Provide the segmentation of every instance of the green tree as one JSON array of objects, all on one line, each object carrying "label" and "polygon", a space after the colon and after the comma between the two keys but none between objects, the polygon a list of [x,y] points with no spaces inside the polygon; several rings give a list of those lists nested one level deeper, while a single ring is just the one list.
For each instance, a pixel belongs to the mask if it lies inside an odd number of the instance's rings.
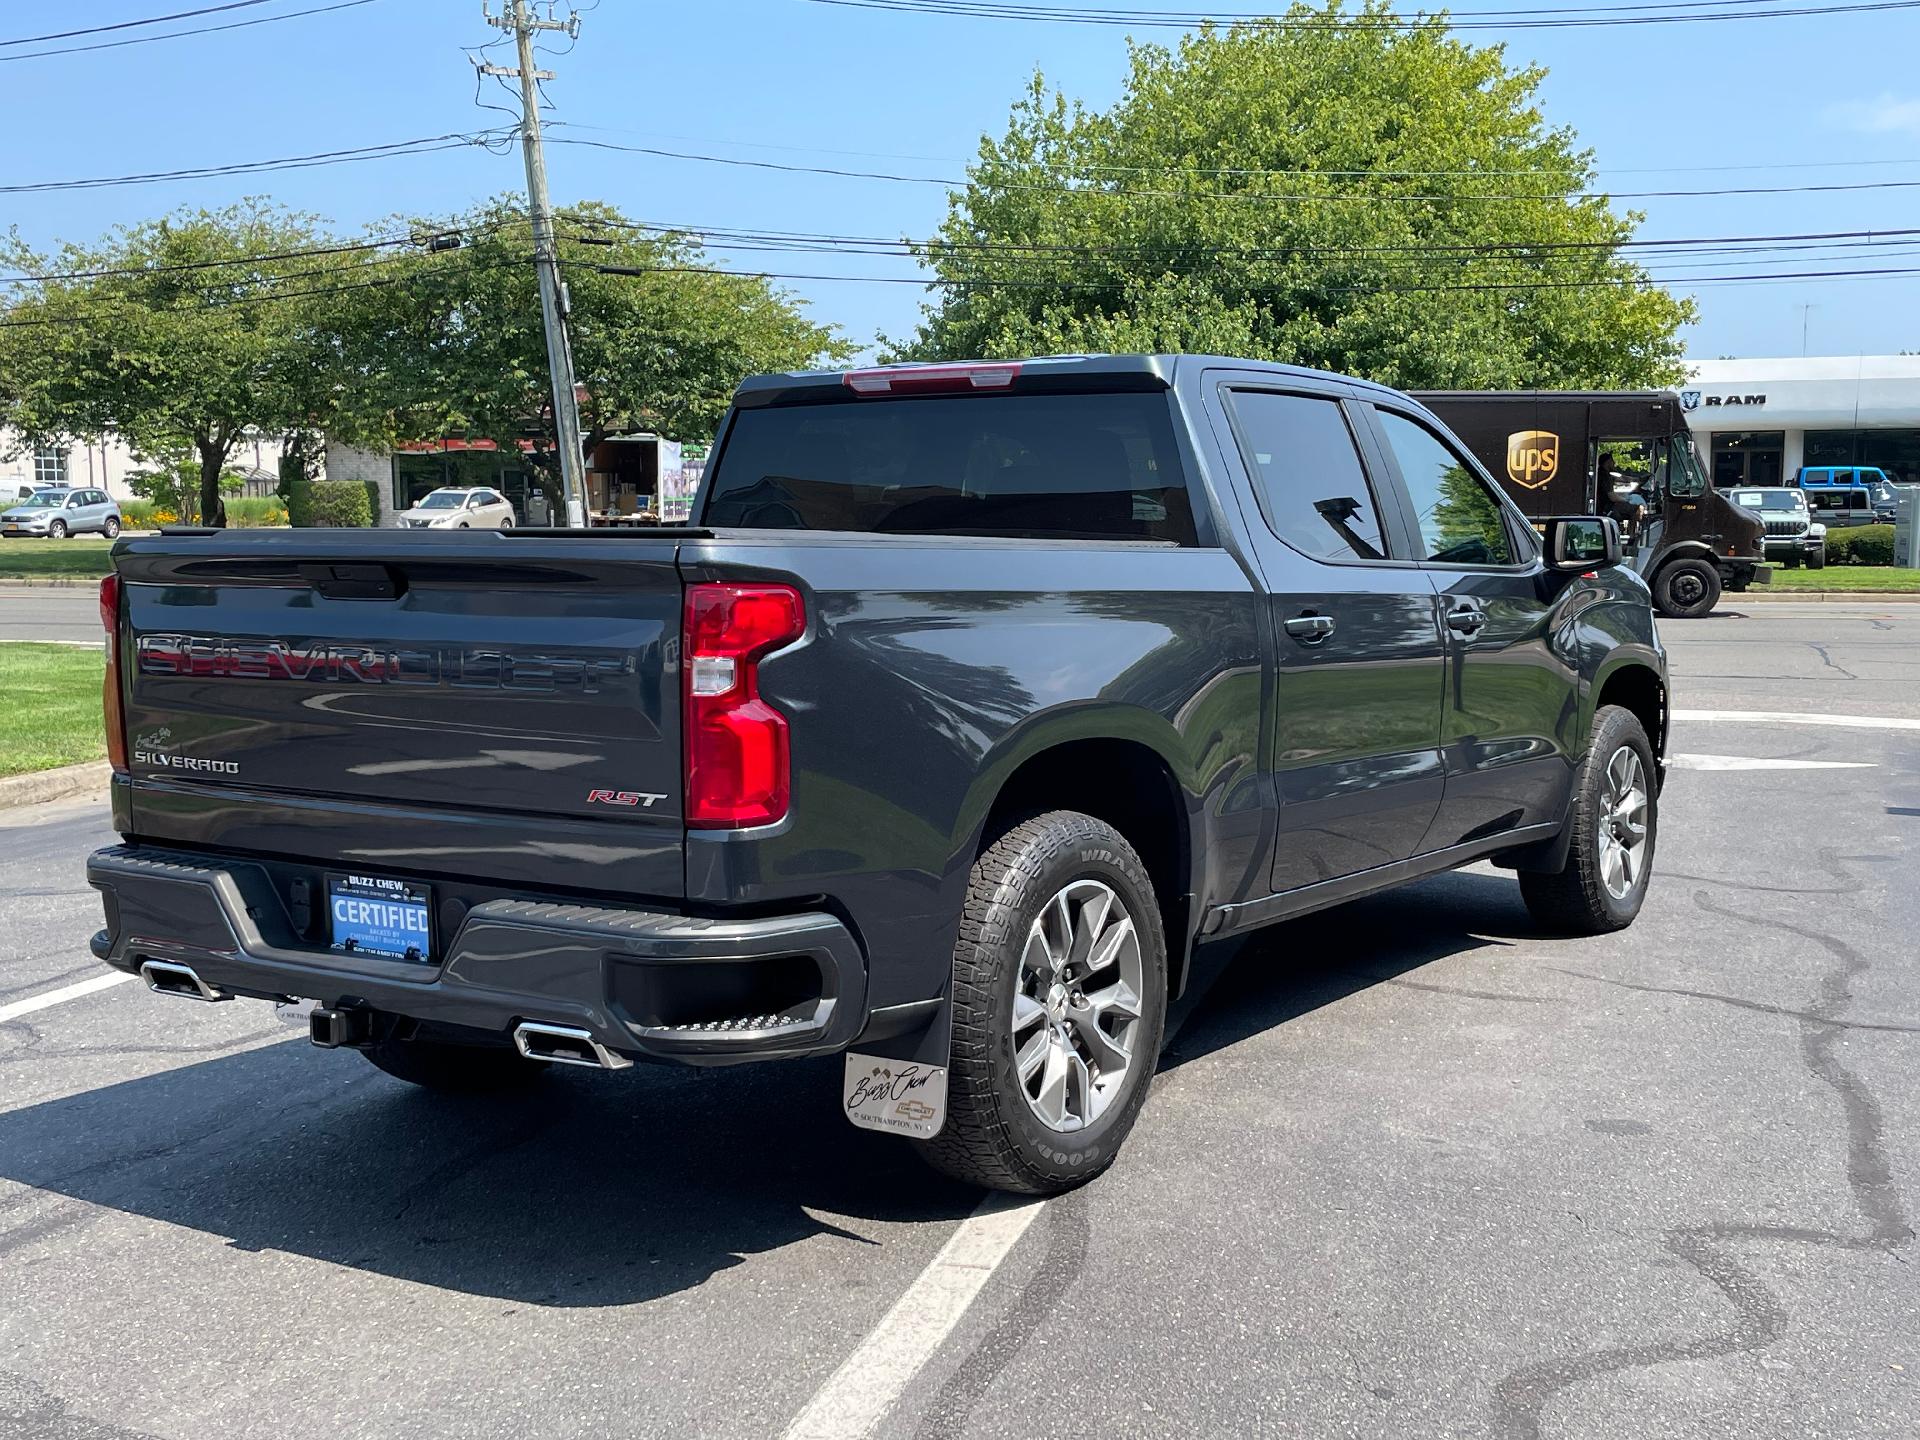
[{"label": "green tree", "polygon": [[365,254],[299,254],[327,247],[328,238],[314,219],[261,201],[247,201],[219,212],[190,211],[118,230],[94,245],[67,244],[52,256],[37,255],[12,235],[0,248],[7,268],[46,278],[24,288],[0,316],[0,421],[33,441],[118,433],[140,454],[168,457],[187,447],[198,472],[198,510],[204,524],[224,524],[221,477],[236,446],[250,432],[280,433],[329,425],[336,376],[329,371],[323,296],[370,264]]},{"label": "green tree", "polygon": [[1618,249],[1642,218],[1585,193],[1594,178],[1591,154],[1542,118],[1537,98],[1543,70],[1509,67],[1499,47],[1472,47],[1435,24],[1400,29],[1384,0],[1344,13],[1336,1],[1324,10],[1297,4],[1286,17],[1299,28],[1205,27],[1173,49],[1136,45],[1121,99],[1096,112],[1033,81],[1000,139],[986,137],[938,235],[918,248],[942,284],[902,358],[953,358],[1081,351],[1154,350],[1223,352],[1356,373],[1403,387],[1651,386],[1680,378],[1679,326],[1693,317],[1692,302],[1669,295]]},{"label": "green tree", "polygon": [[[683,440],[709,439],[740,379],[755,372],[800,368],[852,353],[831,328],[810,321],[795,301],[756,278],[715,272],[698,247],[684,238],[647,232],[606,204],[588,203],[563,208],[556,217],[570,306],[570,326],[585,443],[590,450],[611,433],[649,428]],[[349,391],[340,402],[367,428],[383,425],[399,436],[477,435],[511,446],[532,431],[547,436],[543,451],[551,484],[553,432],[547,356],[525,204],[501,199],[456,222],[399,221],[422,234],[432,231],[460,244],[423,249],[393,267],[392,283],[341,297],[353,313],[339,318]]]}]

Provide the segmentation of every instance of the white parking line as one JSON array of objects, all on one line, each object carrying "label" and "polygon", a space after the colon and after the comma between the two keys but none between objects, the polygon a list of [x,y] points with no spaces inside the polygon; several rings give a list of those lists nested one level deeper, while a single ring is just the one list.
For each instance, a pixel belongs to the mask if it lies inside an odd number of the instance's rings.
[{"label": "white parking line", "polygon": [[982,1202],[892,1308],[785,1430],[783,1440],[859,1440],[878,1424],[959,1321],[998,1266],[1041,1211],[1044,1201],[995,1193]]},{"label": "white parking line", "polygon": [[104,990],[136,978],[131,975],[115,971],[100,975],[27,999],[0,1006],[0,1024],[62,1003]]},{"label": "white parking line", "polygon": [[1824,770],[1848,768],[1878,768],[1874,762],[1850,762],[1733,756],[1705,754],[1677,754],[1667,757],[1670,768],[1704,771],[1743,771]]},{"label": "white parking line", "polygon": [[1736,722],[1766,725],[1800,725],[1907,731],[1920,731],[1920,718],[1883,717],[1796,712],[1698,710],[1677,709],[1671,712],[1671,719],[1678,721],[1705,722]]}]

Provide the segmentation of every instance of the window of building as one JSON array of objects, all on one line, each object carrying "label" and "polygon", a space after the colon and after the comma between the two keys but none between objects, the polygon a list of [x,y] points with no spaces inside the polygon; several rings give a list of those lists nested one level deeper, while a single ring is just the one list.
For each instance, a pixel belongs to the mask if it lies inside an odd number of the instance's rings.
[{"label": "window of building", "polygon": [[1508,565],[1516,562],[1516,550],[1502,506],[1486,484],[1460,456],[1421,423],[1383,409],[1378,413],[1417,517],[1427,559],[1447,564]]},{"label": "window of building", "polygon": [[1318,559],[1377,560],[1387,556],[1377,506],[1341,405],[1334,399],[1258,391],[1235,391],[1231,399],[1237,437],[1271,528],[1290,546]]},{"label": "window of building", "polygon": [[1806,433],[1804,464],[1808,466],[1850,465],[1876,467],[1885,472],[1889,480],[1897,484],[1920,484],[1920,429],[1885,429],[1880,430],[1812,431]]},{"label": "window of building", "polygon": [[68,458],[65,449],[48,446],[39,446],[34,451],[35,482],[40,485],[65,486],[68,482]]},{"label": "window of building", "polygon": [[1785,431],[1765,432],[1723,432],[1713,434],[1711,453],[1712,476],[1715,487],[1721,490],[1743,486],[1767,486],[1784,483]]}]

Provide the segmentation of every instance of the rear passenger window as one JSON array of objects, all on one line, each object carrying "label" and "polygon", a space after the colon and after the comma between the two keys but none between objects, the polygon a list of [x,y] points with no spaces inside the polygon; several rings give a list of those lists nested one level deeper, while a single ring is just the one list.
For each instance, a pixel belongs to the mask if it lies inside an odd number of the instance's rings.
[{"label": "rear passenger window", "polygon": [[1379,513],[1341,404],[1335,399],[1236,389],[1230,397],[1237,437],[1271,528],[1291,546],[1315,558],[1335,560],[1379,560],[1387,557]]},{"label": "rear passenger window", "polygon": [[1195,545],[1195,524],[1164,391],[1123,393],[968,395],[826,401],[739,410],[711,470],[702,524],[737,527],[1054,538],[1154,540]]},{"label": "rear passenger window", "polygon": [[1460,456],[1422,424],[1389,410],[1376,411],[1414,508],[1427,559],[1441,563],[1479,565],[1508,565],[1516,563],[1515,543],[1507,527],[1504,509],[1489,487]]}]

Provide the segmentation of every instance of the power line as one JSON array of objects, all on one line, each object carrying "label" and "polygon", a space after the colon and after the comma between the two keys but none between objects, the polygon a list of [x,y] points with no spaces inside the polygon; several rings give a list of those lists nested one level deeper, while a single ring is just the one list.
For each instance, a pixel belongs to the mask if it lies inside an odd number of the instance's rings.
[{"label": "power line", "polygon": [[[1110,293],[1114,286],[1046,280],[941,280],[936,278],[737,271],[695,266],[630,266],[595,264],[583,266],[610,275],[643,276],[665,273],[699,274],[748,279],[920,285],[925,288],[948,287],[987,290],[1044,290],[1054,292]],[[1418,291],[1465,292],[1580,288],[1604,284],[1646,286],[1653,282],[1631,276],[1594,276],[1576,280],[1451,283],[1405,286],[1393,285],[1324,287],[1332,293],[1409,293]],[[1791,280],[1819,280],[1920,275],[1920,267],[1789,272],[1757,276],[1712,274],[1670,277],[1659,284],[1754,283]]]},{"label": "power line", "polygon": [[[410,285],[438,277],[428,272],[402,275],[385,276],[338,285],[244,296],[218,301],[204,301],[197,305],[154,306],[134,297],[117,297],[111,302],[46,317],[26,319],[14,318],[0,319],[0,328],[22,328],[71,327],[75,320],[85,320],[101,315],[122,315],[132,308],[160,314],[190,310],[221,310],[277,303],[294,299],[326,296],[368,289]],[[526,263],[522,256],[494,261],[465,262],[469,268],[481,271],[520,268]],[[403,257],[391,257],[387,260],[371,263],[389,263]]]},{"label": "power line", "polygon": [[[1387,168],[1338,170],[1306,166],[1279,168],[1126,165],[1116,163],[1086,162],[1073,165],[1035,160],[1035,168],[1089,172],[1250,177],[1451,178],[1479,177],[1516,178],[1564,173],[1560,170],[1541,168],[1484,168],[1425,170]],[[965,166],[974,162],[968,157],[848,150],[821,146],[666,135],[624,127],[599,125],[577,121],[551,121],[549,127],[646,137],[663,141],[871,159],[898,160]],[[1599,167],[1595,173],[1603,175],[1726,173],[1804,169],[1875,168],[1920,165],[1920,157],[1758,162],[1744,164]]]},{"label": "power line", "polygon": [[[1019,4],[978,4],[957,0],[805,0],[811,4],[900,13],[1088,25],[1191,29],[1210,20],[1261,31],[1310,31],[1327,28],[1399,31],[1429,29],[1460,31],[1604,27],[1715,22],[1847,14],[1920,8],[1920,0],[1870,0],[1866,3],[1792,6],[1787,8],[1702,11],[1697,8],[1726,0],[1676,0],[1667,6],[1567,7],[1561,10],[1456,12],[1460,14],[1531,16],[1542,18],[1460,20],[1449,15],[1417,17],[1319,17],[1305,20],[1248,14],[1230,16],[1171,12],[1051,8]],[[1586,13],[1609,8],[1623,10],[1658,8],[1665,13],[1634,15]]]},{"label": "power line", "polygon": [[0,40],[0,48],[5,48],[137,28],[205,15],[255,7],[273,0],[229,0],[229,3],[169,14],[61,32],[52,32],[34,36]]},{"label": "power line", "polygon": [[505,139],[505,131],[498,129],[462,134],[458,133],[268,160],[191,167],[175,170],[0,186],[0,194],[18,194],[110,188],[151,183],[267,173],[407,155],[415,155],[470,146],[490,149]]},{"label": "power line", "polygon": [[[1187,202],[1214,200],[1242,203],[1547,203],[1559,201],[1689,198],[1920,189],[1920,179],[1790,185],[1635,191],[1576,191],[1536,194],[1404,194],[1352,191],[1323,194],[1157,190],[1095,186],[1081,187],[1027,183],[987,184],[983,188],[1004,191],[1031,192],[1095,198],[1166,199]],[[653,157],[777,171],[939,186],[951,190],[968,190],[975,181],[817,166],[681,151],[565,136],[551,136],[550,142]],[[1920,0],[1900,1],[1920,8]]]},{"label": "power line", "polygon": [[[314,15],[324,14],[374,3],[377,0],[336,0],[336,3],[274,15],[216,25],[199,27],[153,35],[56,48],[0,57],[0,63],[111,49],[251,27]],[[133,25],[154,23],[158,21],[127,22]],[[23,40],[4,43],[11,44],[33,43]],[[100,27],[106,29],[126,27]]]},{"label": "power line", "polygon": [[729,241],[784,241],[807,244],[891,247],[904,258],[923,246],[936,251],[1029,254],[1062,253],[1076,255],[1157,255],[1172,250],[1187,253],[1202,251],[1249,258],[1301,255],[1395,255],[1498,254],[1503,252],[1718,248],[1732,251],[1763,247],[1796,248],[1800,242],[1891,241],[1920,235],[1920,228],[1613,240],[1513,240],[1370,246],[1319,245],[1256,247],[1180,246],[1097,246],[1011,242],[973,242],[892,240],[885,237],[833,235],[593,218],[575,223],[660,234],[694,236],[716,248],[736,248]]}]

